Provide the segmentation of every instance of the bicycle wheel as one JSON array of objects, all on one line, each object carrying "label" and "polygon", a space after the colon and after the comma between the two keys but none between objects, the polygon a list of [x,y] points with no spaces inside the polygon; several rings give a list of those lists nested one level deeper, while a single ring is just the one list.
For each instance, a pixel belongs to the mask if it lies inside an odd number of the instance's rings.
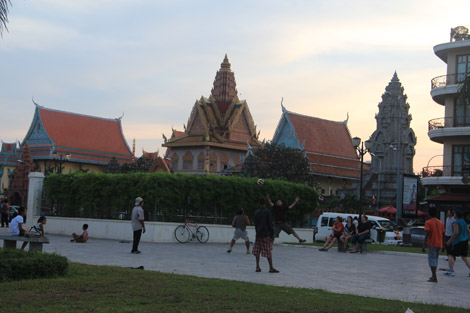
[{"label": "bicycle wheel", "polygon": [[179,225],[175,230],[175,237],[177,241],[181,243],[185,243],[189,240],[190,236],[189,230],[187,229],[185,225]]},{"label": "bicycle wheel", "polygon": [[209,233],[208,229],[204,226],[199,226],[196,231],[196,237],[198,241],[202,243],[206,243],[208,241],[209,237]]}]

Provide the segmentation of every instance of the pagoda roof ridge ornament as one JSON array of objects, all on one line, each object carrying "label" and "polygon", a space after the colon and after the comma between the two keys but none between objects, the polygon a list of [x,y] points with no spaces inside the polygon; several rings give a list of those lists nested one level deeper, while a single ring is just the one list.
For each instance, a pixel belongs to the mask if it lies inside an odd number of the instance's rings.
[{"label": "pagoda roof ridge ornament", "polygon": [[32,96],[32,101],[33,103],[36,107],[41,106],[39,104],[35,102],[34,97],[35,96]]},{"label": "pagoda roof ridge ornament", "polygon": [[283,104],[283,100],[284,100],[282,96],[281,99],[281,108],[283,113],[289,112],[288,111]]},{"label": "pagoda roof ridge ornament", "polygon": [[231,65],[227,56],[227,55],[226,53],[223,61],[221,64],[221,69],[219,70],[224,71],[231,72]]}]

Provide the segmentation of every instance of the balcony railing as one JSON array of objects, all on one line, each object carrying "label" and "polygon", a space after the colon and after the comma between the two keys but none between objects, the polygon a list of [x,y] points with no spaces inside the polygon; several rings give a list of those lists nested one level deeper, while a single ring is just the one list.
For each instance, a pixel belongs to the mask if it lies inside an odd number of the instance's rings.
[{"label": "balcony railing", "polygon": [[421,173],[423,178],[430,177],[452,176],[470,176],[470,167],[454,166],[430,166],[426,167],[423,167],[422,173]]},{"label": "balcony railing", "polygon": [[428,122],[428,130],[430,131],[436,129],[448,128],[459,127],[470,127],[470,116],[458,116],[454,117],[447,117],[437,118],[433,119]]},{"label": "balcony railing", "polygon": [[462,83],[464,81],[467,74],[465,73],[457,73],[459,74],[454,74],[444,75],[436,77],[431,80],[431,89],[433,89],[441,87],[445,87],[450,85],[454,85]]}]

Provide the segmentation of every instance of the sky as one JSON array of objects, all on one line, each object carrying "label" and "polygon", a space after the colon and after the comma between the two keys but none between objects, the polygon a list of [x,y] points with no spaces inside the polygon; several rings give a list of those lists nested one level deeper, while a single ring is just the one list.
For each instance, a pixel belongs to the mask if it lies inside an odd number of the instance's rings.
[{"label": "sky", "polygon": [[419,172],[424,165],[442,165],[442,145],[432,142],[427,135],[428,120],[444,116],[444,107],[434,102],[430,95],[431,78],[446,74],[446,66],[433,52],[434,45],[449,42],[451,27],[470,24],[468,16],[470,1],[399,0],[391,1],[369,0],[348,1],[252,0],[225,1],[137,0],[12,0],[9,16],[8,30],[0,40],[0,139],[4,142],[23,141],[35,112],[32,99],[42,107],[108,118],[122,117],[123,131],[129,146],[136,140],[136,155],[140,157],[142,149],[164,153],[162,133],[169,137],[172,129],[183,130],[195,101],[210,94],[216,73],[226,53],[235,75],[240,99],[246,99],[261,139],[271,140],[281,115],[281,100],[289,111],[341,122],[349,116],[348,127],[352,135],[367,140],[377,127],[375,117],[382,94],[396,71],[408,97],[412,119],[411,125],[417,137],[414,171]]}]

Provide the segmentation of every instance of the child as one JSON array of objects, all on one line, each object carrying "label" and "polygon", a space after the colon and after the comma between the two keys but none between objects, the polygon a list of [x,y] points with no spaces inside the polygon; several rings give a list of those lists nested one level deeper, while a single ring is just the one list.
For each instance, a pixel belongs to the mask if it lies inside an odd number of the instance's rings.
[{"label": "child", "polygon": [[84,243],[87,241],[88,237],[88,233],[87,228],[88,230],[88,224],[85,224],[82,226],[83,232],[81,235],[76,235],[78,234],[74,233],[72,235],[74,239],[70,240],[70,242]]},{"label": "child", "polygon": [[47,220],[45,216],[41,216],[38,220],[36,225],[35,225],[28,231],[27,236],[31,237],[40,238],[45,238],[44,231],[44,225],[46,224]]}]

